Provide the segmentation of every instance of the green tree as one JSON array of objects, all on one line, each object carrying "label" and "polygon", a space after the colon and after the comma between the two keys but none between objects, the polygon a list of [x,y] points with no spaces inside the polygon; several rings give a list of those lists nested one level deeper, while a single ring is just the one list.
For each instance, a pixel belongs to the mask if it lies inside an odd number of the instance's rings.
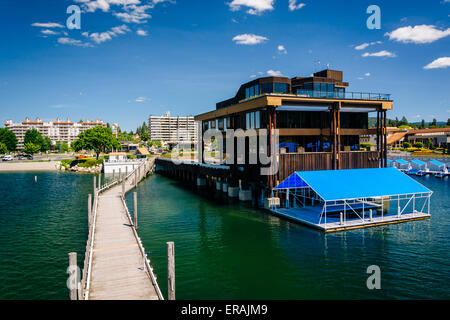
[{"label": "green tree", "polygon": [[78,139],[72,143],[72,147],[75,151],[86,150],[93,150],[96,154],[97,161],[101,152],[106,152],[114,148],[118,150],[121,146],[118,140],[113,134],[111,129],[102,126],[98,126],[91,129],[86,130],[79,134]]},{"label": "green tree", "polygon": [[447,122],[447,126],[450,126],[450,118],[448,118]]},{"label": "green tree", "polygon": [[55,150],[59,152],[67,152],[69,151],[69,147],[67,143],[68,142],[57,142],[55,146]]},{"label": "green tree", "polygon": [[11,152],[16,150],[17,144],[18,143],[17,138],[14,133],[10,130],[6,128],[0,128],[0,142],[1,142],[6,145],[7,149],[7,150]]},{"label": "green tree", "polygon": [[409,124],[407,118],[404,116],[403,116],[399,124],[400,125],[407,125]]},{"label": "green tree", "polygon": [[43,145],[43,138],[41,134],[38,130],[34,129],[31,129],[26,131],[24,139],[24,144],[31,143],[41,146],[42,143]]},{"label": "green tree", "polygon": [[6,154],[8,151],[7,146],[2,142],[0,142],[0,154]]},{"label": "green tree", "polygon": [[424,144],[421,142],[417,142],[415,143],[414,144],[415,149],[416,148],[420,148],[420,149],[424,147]]},{"label": "green tree", "polygon": [[39,149],[43,152],[47,151],[51,149],[52,143],[50,138],[46,136],[44,136],[42,140],[41,149]]},{"label": "green tree", "polygon": [[148,141],[149,139],[149,130],[147,125],[144,121],[142,125],[140,128],[141,129],[139,134],[141,138],[142,141]]},{"label": "green tree", "polygon": [[403,148],[410,148],[411,147],[411,143],[410,143],[406,141],[404,142],[403,142],[402,146],[403,144]]},{"label": "green tree", "polygon": [[35,144],[30,142],[28,142],[24,144],[24,149],[25,153],[32,155],[36,153],[41,149],[40,145]]},{"label": "green tree", "polygon": [[160,140],[151,140],[150,143],[151,146],[156,146],[154,147],[161,148],[162,146],[162,144]]},{"label": "green tree", "polygon": [[436,128],[437,124],[437,120],[435,119],[434,118],[431,124],[431,126],[435,126]]},{"label": "green tree", "polygon": [[421,130],[422,128],[423,130],[426,126],[425,120],[423,118],[420,125]]}]

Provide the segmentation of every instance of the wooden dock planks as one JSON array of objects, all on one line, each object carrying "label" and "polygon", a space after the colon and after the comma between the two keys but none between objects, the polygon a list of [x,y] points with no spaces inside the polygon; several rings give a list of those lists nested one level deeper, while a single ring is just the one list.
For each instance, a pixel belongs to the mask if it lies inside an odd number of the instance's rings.
[{"label": "wooden dock planks", "polygon": [[[138,242],[134,233],[121,198],[122,186],[118,185],[99,195],[92,261],[91,281],[89,293],[89,300],[159,300],[157,290],[144,266],[144,259],[141,253]],[[130,190],[134,185],[133,179],[129,178],[126,182],[126,191]]]}]

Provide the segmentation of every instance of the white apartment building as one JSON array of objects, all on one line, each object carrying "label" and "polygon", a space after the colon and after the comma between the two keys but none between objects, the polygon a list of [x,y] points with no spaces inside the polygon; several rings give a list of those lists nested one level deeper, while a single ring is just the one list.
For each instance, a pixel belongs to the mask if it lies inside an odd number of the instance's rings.
[{"label": "white apartment building", "polygon": [[149,131],[149,140],[159,140],[164,143],[176,144],[177,143],[187,143],[191,142],[196,143],[198,135],[198,128],[193,116],[187,116],[179,117],[181,116],[172,117],[168,111],[164,116],[156,116],[150,115],[148,123]]},{"label": "white apartment building", "polygon": [[45,136],[49,137],[53,144],[57,142],[67,142],[69,145],[76,140],[79,134],[85,130],[100,126],[106,127],[106,124],[101,120],[92,121],[88,119],[84,122],[74,123],[69,119],[63,120],[58,118],[53,122],[44,122],[39,118],[32,122],[28,117],[23,122],[15,123],[11,120],[9,120],[5,123],[5,127],[15,133],[18,141],[17,149],[23,149],[24,145],[24,138],[27,130],[35,129]]}]

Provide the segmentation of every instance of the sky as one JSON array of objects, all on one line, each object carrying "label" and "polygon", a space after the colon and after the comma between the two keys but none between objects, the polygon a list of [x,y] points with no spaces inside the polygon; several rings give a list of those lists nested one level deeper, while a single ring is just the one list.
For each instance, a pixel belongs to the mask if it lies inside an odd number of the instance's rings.
[{"label": "sky", "polygon": [[[385,93],[392,94],[395,109],[387,114],[389,118],[406,116],[409,121],[446,121],[450,116],[450,0],[400,1],[262,0],[2,0],[0,38],[0,121],[12,120],[17,123],[27,117],[51,121],[58,117],[75,121],[88,118],[119,124],[122,129],[134,130],[152,115],[161,115],[168,111],[173,115],[194,115],[213,110],[216,102],[233,97],[241,84],[261,76],[280,75],[289,77],[306,76],[325,68],[341,70],[350,86],[346,91]],[[368,29],[366,21],[372,15],[365,12],[371,4],[379,5],[381,15],[380,29]],[[72,4],[81,8],[80,29],[69,29],[67,9]]]}]

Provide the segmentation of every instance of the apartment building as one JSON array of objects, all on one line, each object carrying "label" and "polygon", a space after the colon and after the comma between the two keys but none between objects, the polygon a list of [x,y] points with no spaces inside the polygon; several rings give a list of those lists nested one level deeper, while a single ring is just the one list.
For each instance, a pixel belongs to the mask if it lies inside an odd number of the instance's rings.
[{"label": "apartment building", "polygon": [[17,149],[23,149],[25,134],[27,130],[35,129],[45,136],[49,137],[53,144],[57,142],[67,142],[69,145],[76,140],[79,134],[84,131],[98,126],[102,126],[106,127],[106,124],[101,120],[92,121],[88,119],[86,121],[75,123],[68,118],[65,120],[58,118],[52,122],[45,122],[38,118],[32,122],[28,117],[23,121],[15,124],[12,120],[8,120],[5,124],[5,127],[14,132],[18,140]]},{"label": "apartment building", "polygon": [[180,116],[172,117],[168,111],[164,116],[156,116],[150,115],[148,121],[149,125],[149,140],[159,140],[164,143],[172,144],[181,143],[196,142],[198,133],[197,125],[193,116]]}]

